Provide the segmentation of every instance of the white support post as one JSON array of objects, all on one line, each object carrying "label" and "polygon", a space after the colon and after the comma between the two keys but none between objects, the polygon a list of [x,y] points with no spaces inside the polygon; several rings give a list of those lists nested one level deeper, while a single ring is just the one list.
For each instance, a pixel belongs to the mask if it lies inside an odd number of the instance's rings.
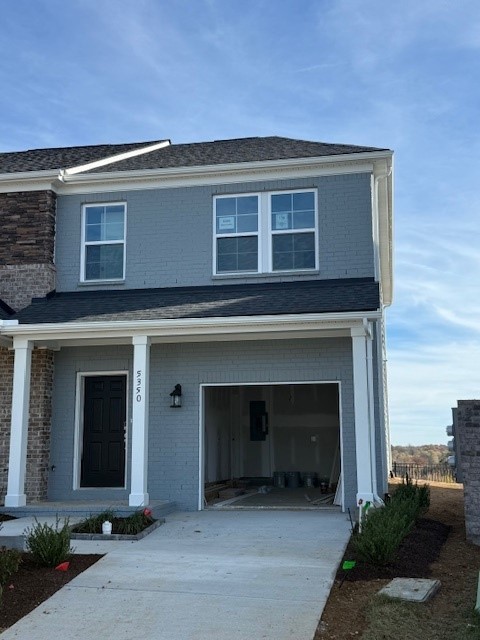
[{"label": "white support post", "polygon": [[356,446],[357,486],[357,504],[364,504],[368,501],[373,503],[374,499],[373,474],[373,468],[374,460],[372,459],[370,395],[368,369],[368,361],[367,336],[364,327],[351,328],[352,344],[354,391],[355,434]]},{"label": "white support post", "polygon": [[14,366],[12,400],[9,462],[7,494],[5,500],[5,507],[20,507],[26,505],[25,480],[29,414],[30,384],[32,343],[26,339],[15,338],[13,343],[14,349]]},{"label": "white support post", "polygon": [[129,497],[129,506],[144,506],[149,504],[149,495],[147,491],[148,473],[148,426],[149,390],[150,378],[149,374],[150,352],[150,338],[146,336],[134,336],[132,340],[134,350],[133,365],[132,429],[131,490]]}]

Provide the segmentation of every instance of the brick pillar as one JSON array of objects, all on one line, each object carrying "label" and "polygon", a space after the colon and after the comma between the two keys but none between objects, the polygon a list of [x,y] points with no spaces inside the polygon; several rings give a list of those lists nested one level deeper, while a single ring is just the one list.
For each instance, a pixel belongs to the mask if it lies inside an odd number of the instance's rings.
[{"label": "brick pillar", "polygon": [[459,453],[459,462],[464,484],[465,512],[466,530],[467,540],[480,545],[480,400],[460,400],[458,404],[455,437]]},{"label": "brick pillar", "polygon": [[8,459],[9,455],[10,433],[11,409],[12,388],[13,376],[13,362],[14,358],[13,353],[6,348],[0,347],[0,500],[3,502],[7,487]]},{"label": "brick pillar", "polygon": [[51,420],[51,409],[54,361],[53,352],[45,349],[34,349],[32,355],[29,425],[27,452],[26,485],[25,490],[28,502],[47,499],[48,468],[49,464]]}]

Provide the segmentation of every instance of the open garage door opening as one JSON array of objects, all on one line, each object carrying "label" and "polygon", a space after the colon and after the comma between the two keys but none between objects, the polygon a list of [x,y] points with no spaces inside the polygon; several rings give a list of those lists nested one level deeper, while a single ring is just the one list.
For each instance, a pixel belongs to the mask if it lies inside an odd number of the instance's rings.
[{"label": "open garage door opening", "polygon": [[229,386],[203,386],[203,493],[201,501],[203,507],[224,508],[259,508],[314,509],[342,505],[341,456],[341,427],[338,383],[284,383]]}]

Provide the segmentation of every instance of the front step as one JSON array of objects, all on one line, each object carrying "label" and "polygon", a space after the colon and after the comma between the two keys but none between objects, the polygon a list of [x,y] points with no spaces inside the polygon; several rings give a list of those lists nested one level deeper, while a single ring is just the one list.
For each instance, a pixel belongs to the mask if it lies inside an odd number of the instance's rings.
[{"label": "front step", "polygon": [[[79,501],[77,502],[41,502],[33,503],[20,507],[0,507],[0,513],[12,516],[17,518],[26,517],[35,517],[38,519],[49,516],[58,517],[61,519],[68,517],[81,518],[86,518],[107,511],[112,511],[120,517],[126,517],[137,511],[142,510],[147,507],[132,507],[122,502],[99,502]],[[158,519],[172,513],[176,508],[176,503],[172,501],[151,501],[148,507],[152,511],[152,515],[154,519]]]}]

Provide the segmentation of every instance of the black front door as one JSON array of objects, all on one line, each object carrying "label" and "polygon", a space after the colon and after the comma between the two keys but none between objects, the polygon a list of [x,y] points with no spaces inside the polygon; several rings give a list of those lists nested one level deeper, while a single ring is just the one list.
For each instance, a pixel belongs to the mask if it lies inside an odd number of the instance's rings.
[{"label": "black front door", "polygon": [[83,449],[81,467],[81,487],[123,487],[125,482],[125,436],[126,414],[126,376],[85,376],[83,442]]}]

